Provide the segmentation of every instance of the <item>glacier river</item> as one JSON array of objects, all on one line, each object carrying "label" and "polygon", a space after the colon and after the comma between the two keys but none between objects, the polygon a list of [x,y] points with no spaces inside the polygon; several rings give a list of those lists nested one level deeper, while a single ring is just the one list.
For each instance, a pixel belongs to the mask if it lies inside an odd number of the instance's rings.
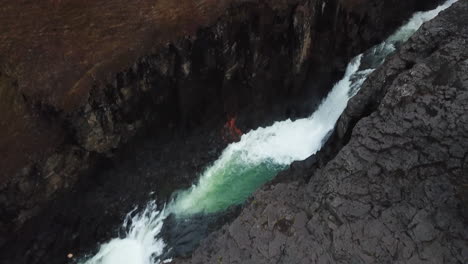
[{"label": "glacier river", "polygon": [[303,160],[319,151],[345,108],[349,99],[356,94],[368,75],[377,67],[382,64],[387,56],[394,52],[397,46],[409,39],[414,32],[425,22],[437,16],[440,12],[449,7],[458,0],[449,0],[433,10],[415,13],[410,20],[382,43],[357,56],[351,60],[342,79],[337,82],[315,112],[311,116],[301,119],[279,121],[268,127],[262,127],[244,134],[239,142],[230,144],[222,153],[220,157],[200,175],[198,180],[190,189],[178,191],[170,202],[163,208],[157,208],[156,201],[150,201],[144,209],[137,213],[133,211],[129,213],[124,221],[123,226],[126,231],[125,237],[115,238],[100,246],[99,251],[93,256],[83,257],[81,264],[148,264],[163,263],[169,261],[162,259],[173,249],[164,240],[161,234],[164,222],[171,215],[175,216],[176,221],[185,221],[194,215],[207,215],[222,211],[233,205],[242,204],[255,190],[274,177],[279,172],[295,161]]}]

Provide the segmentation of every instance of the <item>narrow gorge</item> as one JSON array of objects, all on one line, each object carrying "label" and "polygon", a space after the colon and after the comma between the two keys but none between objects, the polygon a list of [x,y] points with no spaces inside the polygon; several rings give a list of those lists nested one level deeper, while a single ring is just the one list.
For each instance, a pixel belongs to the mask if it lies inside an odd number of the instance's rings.
[{"label": "narrow gorge", "polygon": [[433,1],[314,0],[242,1],[137,1],[128,4],[120,0],[91,3],[74,0],[17,3],[12,1],[1,10],[0,104],[0,150],[4,158],[0,162],[0,263],[150,264],[155,263],[465,263],[468,259],[468,177],[467,62],[468,2],[463,0]]}]

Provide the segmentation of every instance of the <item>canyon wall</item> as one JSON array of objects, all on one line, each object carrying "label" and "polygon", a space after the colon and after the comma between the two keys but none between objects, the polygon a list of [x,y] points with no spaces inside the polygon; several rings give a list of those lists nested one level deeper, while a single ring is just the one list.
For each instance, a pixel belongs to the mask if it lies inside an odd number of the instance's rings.
[{"label": "canyon wall", "polygon": [[465,263],[468,258],[468,234],[466,229],[468,216],[468,114],[468,1],[460,1],[421,28],[416,34],[367,79],[359,93],[351,99],[337,126],[332,138],[317,155],[303,162],[297,162],[276,181],[255,193],[238,218],[205,240],[189,259],[174,261],[177,263]]}]

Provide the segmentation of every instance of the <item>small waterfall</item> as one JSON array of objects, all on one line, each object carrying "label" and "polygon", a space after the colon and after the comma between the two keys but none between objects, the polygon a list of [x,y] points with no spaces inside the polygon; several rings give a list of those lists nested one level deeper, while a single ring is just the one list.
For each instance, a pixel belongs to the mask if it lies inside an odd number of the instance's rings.
[{"label": "small waterfall", "polygon": [[163,222],[167,215],[165,210],[158,211],[156,201],[150,201],[143,211],[135,215],[136,208],[126,215],[123,225],[123,229],[127,231],[124,238],[116,238],[101,246],[99,253],[84,263],[88,264],[148,264],[157,263],[157,256],[161,255],[165,247],[164,241],[158,236],[163,226]]},{"label": "small waterfall", "polygon": [[171,250],[164,242],[161,233],[164,221],[170,214],[174,214],[177,218],[186,219],[193,215],[208,214],[222,211],[232,205],[241,204],[251,193],[294,161],[303,160],[320,150],[325,139],[333,129],[337,120],[346,107],[348,100],[358,92],[361,86],[370,73],[384,62],[385,58],[404,42],[425,22],[433,18],[458,0],[450,0],[433,10],[415,13],[412,18],[385,41],[364,53],[357,56],[349,63],[344,77],[334,87],[318,108],[310,117],[293,121],[289,120],[277,122],[271,126],[254,130],[242,136],[241,140],[228,146],[216,161],[202,173],[197,183],[187,190],[180,191],[165,209],[159,211],[154,201],[149,203],[143,212],[135,215],[135,211],[130,212],[124,222],[123,227],[127,231],[124,238],[116,238],[101,246],[97,254],[80,263],[89,264],[149,264],[166,262],[160,259],[163,254]]},{"label": "small waterfall", "polygon": [[362,82],[367,75],[362,74],[358,79],[356,75],[359,68],[362,55],[358,55],[348,66],[344,78],[336,84],[332,90],[314,113],[310,117],[293,121],[289,120],[277,122],[268,127],[256,129],[242,136],[241,140],[228,146],[223,152],[218,160],[203,173],[198,182],[189,189],[178,194],[175,200],[170,206],[171,211],[178,215],[188,215],[200,213],[211,213],[223,210],[234,204],[239,204],[245,201],[252,192],[276,175],[277,172],[294,161],[303,160],[315,153],[321,148],[323,139],[333,128],[339,117],[346,107],[353,78],[355,82]]}]

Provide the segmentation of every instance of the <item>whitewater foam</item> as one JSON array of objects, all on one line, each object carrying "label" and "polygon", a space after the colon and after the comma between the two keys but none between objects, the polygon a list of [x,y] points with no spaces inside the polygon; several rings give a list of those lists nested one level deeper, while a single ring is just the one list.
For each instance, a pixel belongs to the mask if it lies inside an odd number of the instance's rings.
[{"label": "whitewater foam", "polygon": [[[321,148],[323,139],[333,128],[337,120],[345,108],[349,97],[349,89],[351,85],[351,77],[358,71],[362,55],[358,55],[348,66],[344,78],[336,84],[332,90],[316,111],[308,118],[300,119],[295,121],[289,120],[277,122],[271,126],[254,130],[242,136],[241,140],[228,146],[217,161],[204,172],[196,185],[178,195],[170,210],[179,215],[214,212],[225,209],[231,205],[241,203],[256,189],[275,174],[280,169],[296,160],[303,160],[315,153]],[[255,173],[247,173],[260,168],[264,174],[269,170],[268,177],[264,178]],[[236,181],[242,181],[243,185],[236,188]]]},{"label": "whitewater foam", "polygon": [[97,254],[85,262],[85,264],[151,264],[156,263],[156,258],[162,254],[166,246],[163,240],[159,235],[163,226],[164,220],[167,216],[167,211],[163,209],[162,211],[157,210],[157,206],[155,201],[150,201],[142,212],[135,214],[137,208],[128,213],[124,221],[122,228],[127,231],[123,238],[116,238],[101,246]]}]

